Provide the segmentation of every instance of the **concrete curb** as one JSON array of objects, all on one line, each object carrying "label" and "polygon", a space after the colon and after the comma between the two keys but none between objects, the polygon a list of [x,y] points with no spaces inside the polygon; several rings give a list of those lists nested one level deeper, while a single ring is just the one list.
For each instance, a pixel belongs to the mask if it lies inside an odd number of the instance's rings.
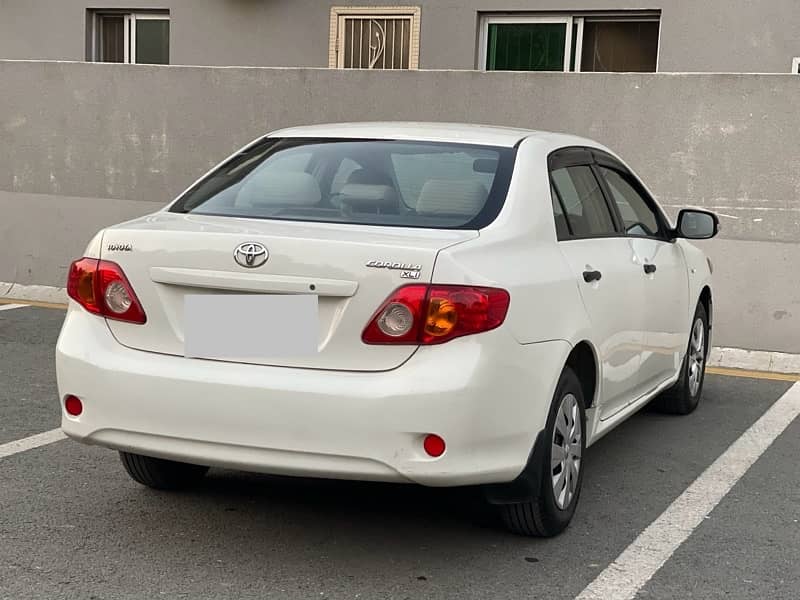
[{"label": "concrete curb", "polygon": [[66,289],[51,286],[33,285],[24,285],[0,281],[0,300],[25,300],[29,301],[62,304],[66,304],[68,300]]},{"label": "concrete curb", "polygon": [[716,347],[712,349],[707,366],[788,374],[800,374],[800,355],[767,351],[757,351],[735,348],[724,348]]},{"label": "concrete curb", "polygon": [[[800,374],[800,354],[792,354],[768,351],[758,351],[735,348],[713,347],[708,360],[708,367],[715,367],[788,374]],[[40,302],[58,304],[66,304],[68,300],[65,288],[36,285],[23,285],[5,282],[0,282],[0,301],[21,301]]]}]

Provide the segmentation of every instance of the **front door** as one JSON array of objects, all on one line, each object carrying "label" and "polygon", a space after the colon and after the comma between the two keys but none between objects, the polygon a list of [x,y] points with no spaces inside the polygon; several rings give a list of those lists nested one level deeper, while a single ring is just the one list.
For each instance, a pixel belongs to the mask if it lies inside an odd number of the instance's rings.
[{"label": "front door", "polygon": [[687,347],[691,317],[689,304],[686,265],[681,249],[669,240],[668,224],[647,192],[631,173],[621,165],[601,160],[598,172],[617,210],[639,266],[638,274],[644,284],[644,330],[642,360],[640,368],[640,386],[646,393],[676,375]]}]

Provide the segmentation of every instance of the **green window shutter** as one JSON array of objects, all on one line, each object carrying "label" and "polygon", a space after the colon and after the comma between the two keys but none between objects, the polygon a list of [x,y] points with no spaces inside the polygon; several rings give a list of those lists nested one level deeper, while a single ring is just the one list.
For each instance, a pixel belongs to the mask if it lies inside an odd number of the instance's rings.
[{"label": "green window shutter", "polygon": [[486,70],[552,71],[563,71],[567,33],[566,24],[562,23],[517,23],[513,24],[490,24],[488,34],[487,61]]}]

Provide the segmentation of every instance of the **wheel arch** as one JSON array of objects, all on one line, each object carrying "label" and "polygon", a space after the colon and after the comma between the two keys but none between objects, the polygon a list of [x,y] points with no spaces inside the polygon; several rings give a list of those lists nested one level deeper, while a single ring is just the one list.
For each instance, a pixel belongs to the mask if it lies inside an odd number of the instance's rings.
[{"label": "wheel arch", "polygon": [[713,317],[713,298],[710,286],[705,285],[700,293],[698,303],[703,304],[706,313],[709,331],[712,329]]},{"label": "wheel arch", "polygon": [[587,340],[583,340],[574,345],[566,360],[565,367],[570,367],[576,374],[580,381],[587,409],[597,405],[599,393],[599,387],[598,383],[600,380],[599,362],[595,347]]},{"label": "wheel arch", "polygon": [[[484,496],[489,503],[502,505],[528,501],[538,496],[542,479],[541,456],[546,451],[545,447],[549,442],[545,435],[546,427],[538,432],[526,465],[518,477],[510,482],[483,486]],[[596,404],[599,393],[599,363],[594,345],[586,339],[581,339],[578,343],[572,344],[559,376],[566,367],[570,367],[579,379],[587,409]],[[548,414],[551,407],[548,404]]]}]

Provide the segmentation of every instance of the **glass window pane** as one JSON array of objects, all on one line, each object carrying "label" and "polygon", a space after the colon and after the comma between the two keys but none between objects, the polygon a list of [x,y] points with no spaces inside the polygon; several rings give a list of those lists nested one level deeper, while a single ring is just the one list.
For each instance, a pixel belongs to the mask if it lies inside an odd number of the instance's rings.
[{"label": "glass window pane", "polygon": [[[471,149],[467,151],[460,151],[427,153],[423,147],[416,152],[392,153],[391,159],[394,172],[402,199],[407,206],[415,208],[426,184],[431,181],[444,182],[451,182],[455,185],[464,185],[475,190],[480,190],[482,195],[487,195],[493,184],[497,167],[498,155],[492,150]],[[488,168],[480,168],[476,170],[476,165],[488,165]]]},{"label": "glass window pane", "polygon": [[590,167],[586,166],[575,166],[553,170],[552,175],[552,181],[563,203],[570,229],[575,236],[583,237],[595,235],[614,234],[615,229],[611,215],[600,188],[599,184]]},{"label": "glass window pane", "polygon": [[561,240],[569,237],[569,231],[567,221],[557,194],[555,187],[551,185],[551,195],[553,211],[557,235],[557,239]]},{"label": "glass window pane", "polygon": [[584,33],[581,63],[581,70],[589,72],[655,72],[658,52],[659,22],[637,22],[591,21],[587,20],[584,25]]},{"label": "glass window pane", "polygon": [[142,64],[169,64],[169,20],[165,19],[136,19],[136,62]]},{"label": "glass window pane", "polygon": [[339,165],[331,183],[331,193],[336,194],[340,193],[343,187],[349,183],[373,183],[372,181],[366,180],[362,180],[365,173],[369,173],[369,171],[364,169],[360,164],[349,158],[344,158]]},{"label": "glass window pane", "polygon": [[101,62],[109,62],[120,63],[124,62],[124,15],[106,15],[98,17],[99,31],[98,48],[99,50],[97,60]]},{"label": "glass window pane", "polygon": [[270,138],[233,158],[195,186],[172,207],[173,212],[190,212],[240,217],[407,227],[446,228],[479,228],[492,221],[504,203],[513,166],[514,152],[508,148],[427,142],[363,140],[327,141]]},{"label": "glass window pane", "polygon": [[640,236],[656,236],[661,233],[657,216],[639,192],[618,172],[607,168],[601,168],[601,172],[611,192],[612,196],[618,207],[626,231],[629,235]]},{"label": "glass window pane", "polygon": [[567,28],[565,23],[516,23],[514,24],[490,24],[487,54],[487,70],[550,71],[563,71],[566,47]]}]

